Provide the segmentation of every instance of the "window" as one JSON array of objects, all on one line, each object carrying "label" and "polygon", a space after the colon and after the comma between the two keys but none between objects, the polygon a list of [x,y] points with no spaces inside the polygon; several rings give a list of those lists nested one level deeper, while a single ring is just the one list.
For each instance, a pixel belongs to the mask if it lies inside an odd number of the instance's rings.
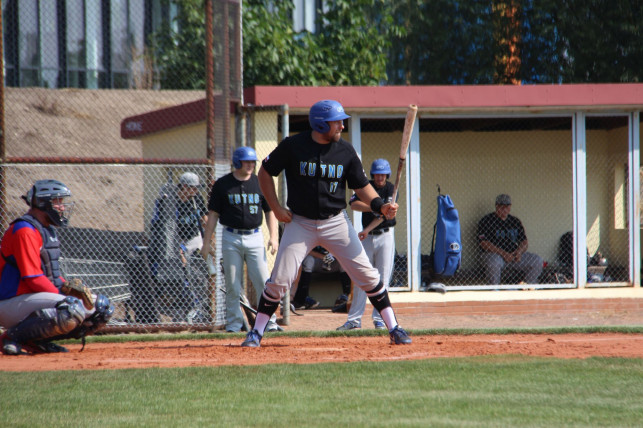
[{"label": "window", "polygon": [[55,2],[40,1],[40,43],[41,61],[40,80],[43,87],[54,88],[60,86],[59,78],[60,68],[59,59],[58,20],[58,13]]},{"label": "window", "polygon": [[85,87],[86,81],[86,62],[85,58],[86,54],[85,35],[84,3],[83,0],[66,0],[66,40],[67,70],[67,86],[80,88]]},{"label": "window", "polygon": [[24,0],[19,3],[18,12],[19,37],[18,41],[19,57],[20,79],[20,86],[26,87],[33,86],[39,86],[39,69],[40,65],[39,46],[38,13],[38,5],[36,0]]},{"label": "window", "polygon": [[99,2],[89,1],[85,3],[86,9],[85,20],[87,24],[85,33],[86,37],[86,76],[87,82],[86,87],[94,89],[106,86],[104,81],[105,74],[103,49],[104,51],[103,24],[103,14]]},{"label": "window", "polygon": [[128,24],[128,4],[127,0],[112,0],[110,4],[111,6],[110,14],[111,20],[110,34],[111,38],[111,69],[112,73],[111,86],[114,88],[129,88],[129,72],[130,54]]}]

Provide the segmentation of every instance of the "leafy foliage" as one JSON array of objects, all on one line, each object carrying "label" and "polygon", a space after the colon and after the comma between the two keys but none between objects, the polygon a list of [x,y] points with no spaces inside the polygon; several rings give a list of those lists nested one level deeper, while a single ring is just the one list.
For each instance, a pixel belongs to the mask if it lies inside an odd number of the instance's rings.
[{"label": "leafy foliage", "polygon": [[[243,32],[244,86],[267,85],[316,85],[441,84],[486,84],[518,81],[526,83],[641,82],[643,2],[632,0],[465,0],[455,2],[448,0],[337,0],[325,2],[323,11],[319,11],[316,33],[294,32],[292,24],[293,0],[244,0],[243,5]],[[204,59],[205,45],[203,0],[186,0],[181,2],[175,22],[165,23],[152,39],[156,60],[161,70],[161,83],[163,88],[192,89],[204,87]],[[509,8],[516,11],[515,21],[510,21],[505,12]],[[517,62],[514,69],[506,66],[511,59]]]},{"label": "leafy foliage", "polygon": [[162,22],[160,29],[151,36],[151,45],[154,53],[155,63],[160,67],[161,85],[164,89],[205,89],[205,24],[203,0],[183,0],[174,22]]}]

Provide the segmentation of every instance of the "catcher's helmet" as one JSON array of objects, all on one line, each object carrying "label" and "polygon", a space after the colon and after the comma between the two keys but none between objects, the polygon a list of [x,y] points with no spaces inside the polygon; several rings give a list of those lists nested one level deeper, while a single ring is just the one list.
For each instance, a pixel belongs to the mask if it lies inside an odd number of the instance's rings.
[{"label": "catcher's helmet", "polygon": [[390,177],[391,171],[390,165],[388,161],[380,158],[373,161],[370,172],[371,178],[373,178],[374,174],[386,174],[388,179]]},{"label": "catcher's helmet", "polygon": [[343,107],[339,102],[332,100],[323,100],[316,103],[310,108],[309,115],[309,121],[311,126],[314,130],[323,134],[329,131],[330,127],[327,122],[332,121],[343,120],[351,117],[345,113]]},{"label": "catcher's helmet", "polygon": [[36,181],[23,198],[31,208],[35,208],[45,212],[53,225],[60,227],[67,227],[74,203],[63,203],[64,209],[60,211],[52,206],[52,199],[71,197],[71,193],[67,186],[58,180],[49,179],[45,180],[40,180]]},{"label": "catcher's helmet", "polygon": [[257,156],[255,150],[250,147],[244,146],[236,149],[233,154],[232,160],[234,168],[239,169],[242,167],[241,161],[257,161]]}]

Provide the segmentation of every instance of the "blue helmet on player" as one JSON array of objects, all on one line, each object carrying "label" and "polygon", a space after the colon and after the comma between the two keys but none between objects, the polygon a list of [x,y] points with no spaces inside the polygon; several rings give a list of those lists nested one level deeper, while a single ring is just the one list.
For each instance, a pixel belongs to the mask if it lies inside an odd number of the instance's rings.
[{"label": "blue helmet on player", "polygon": [[345,113],[343,107],[339,102],[332,100],[323,100],[317,102],[310,108],[309,115],[309,121],[311,126],[314,130],[323,134],[329,131],[330,127],[327,122],[332,121],[343,120],[351,117]]},{"label": "blue helmet on player", "polygon": [[55,208],[52,203],[52,199],[59,199],[71,197],[71,192],[65,184],[57,180],[49,179],[36,181],[23,198],[31,208],[35,208],[45,212],[53,225],[60,227],[67,227],[74,203],[62,203],[64,209]]},{"label": "blue helmet on player", "polygon": [[233,154],[232,161],[234,168],[240,169],[242,165],[241,161],[257,161],[257,157],[256,152],[253,148],[245,146],[236,149]]},{"label": "blue helmet on player", "polygon": [[380,158],[373,161],[370,172],[372,179],[375,174],[386,174],[388,179],[390,177],[391,171],[390,165],[388,161]]}]

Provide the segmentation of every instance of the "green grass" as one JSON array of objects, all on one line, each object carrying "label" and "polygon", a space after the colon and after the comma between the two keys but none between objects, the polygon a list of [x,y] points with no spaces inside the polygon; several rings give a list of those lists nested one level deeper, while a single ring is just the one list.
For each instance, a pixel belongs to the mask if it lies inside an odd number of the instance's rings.
[{"label": "green grass", "polygon": [[297,365],[275,365],[168,369],[36,372],[24,373],[0,372],[0,418],[3,426],[50,426],[116,427],[145,426],[173,427],[214,426],[253,426],[276,427],[317,426],[323,427],[356,426],[481,427],[640,426],[643,409],[642,399],[643,359],[592,358],[584,360],[565,360],[511,356],[436,359],[416,361]]},{"label": "green grass", "polygon": [[[39,372],[0,372],[0,420],[3,426],[157,427],[246,426],[279,427],[317,426],[321,427],[402,426],[433,427],[616,427],[640,426],[643,409],[643,359],[599,358],[571,360],[506,355],[390,362],[367,362],[301,365],[264,365],[258,366]],[[413,335],[434,334],[589,333],[612,332],[642,334],[643,326],[629,327],[605,327],[414,330]],[[184,333],[180,334],[104,335],[89,337],[88,342],[183,340],[222,337],[230,338],[231,334]],[[365,329],[351,332],[284,332],[271,335],[307,337],[362,336],[383,334],[375,330]]]}]

